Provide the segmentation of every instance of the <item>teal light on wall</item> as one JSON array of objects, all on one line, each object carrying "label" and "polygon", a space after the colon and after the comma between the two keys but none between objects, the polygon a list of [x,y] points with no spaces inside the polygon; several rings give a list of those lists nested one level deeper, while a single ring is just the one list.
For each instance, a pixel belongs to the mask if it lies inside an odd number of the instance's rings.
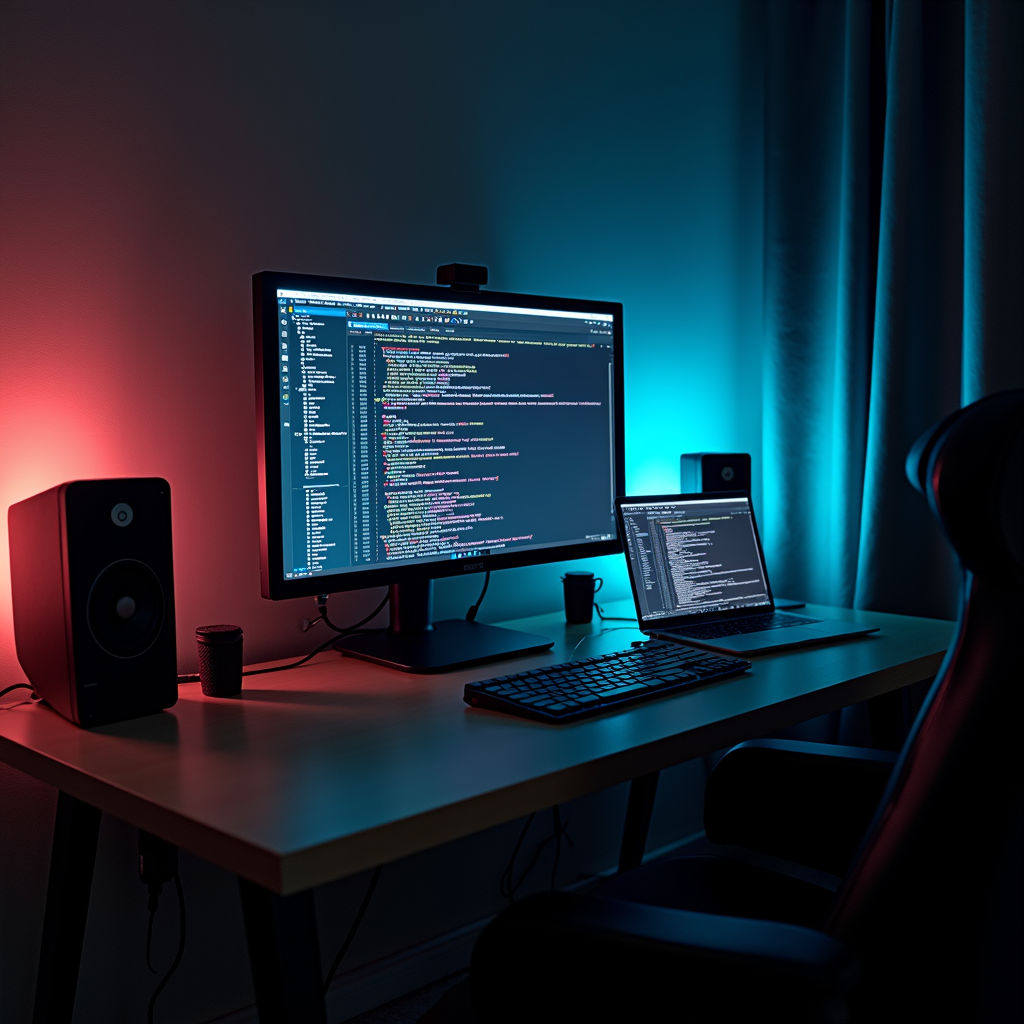
[{"label": "teal light on wall", "polygon": [[[624,303],[627,488],[632,493],[669,493],[679,489],[679,454],[694,450],[748,451],[753,455],[755,502],[760,496],[762,244],[762,106],[760,44],[749,7],[734,4],[590,5],[585,21],[575,6],[545,6],[541,37],[531,17],[496,15],[494,28],[513,52],[529,53],[527,74],[487,77],[473,104],[473,145],[466,148],[471,207],[484,221],[488,250],[459,257],[489,264],[493,289],[615,300]],[[503,573],[494,579],[485,616],[495,618],[532,603],[557,608],[562,601],[558,578],[566,568],[590,568],[605,579],[604,600],[630,595],[623,558],[609,557],[591,563],[530,568]],[[448,614],[460,614],[471,586],[445,583],[437,587]]]}]

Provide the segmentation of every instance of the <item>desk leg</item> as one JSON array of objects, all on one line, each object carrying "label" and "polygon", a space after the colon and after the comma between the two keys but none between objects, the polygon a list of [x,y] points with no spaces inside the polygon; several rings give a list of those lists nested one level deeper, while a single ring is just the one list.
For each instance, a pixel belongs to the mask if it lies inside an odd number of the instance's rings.
[{"label": "desk leg", "polygon": [[660,772],[655,772],[635,779],[631,783],[617,872],[621,873],[641,865],[647,839]]},{"label": "desk leg", "polygon": [[312,890],[285,897],[274,894],[253,883],[239,878],[241,899],[260,1024],[327,1024],[313,896]]},{"label": "desk leg", "polygon": [[95,860],[101,814],[98,810],[60,791],[58,796],[33,1017],[34,1024],[70,1024],[72,1019]]}]

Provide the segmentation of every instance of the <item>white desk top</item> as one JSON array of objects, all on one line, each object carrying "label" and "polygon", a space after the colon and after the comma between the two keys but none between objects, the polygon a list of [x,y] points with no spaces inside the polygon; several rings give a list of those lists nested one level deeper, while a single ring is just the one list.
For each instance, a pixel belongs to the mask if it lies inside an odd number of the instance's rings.
[{"label": "white desk top", "polygon": [[[43,706],[23,706],[0,714],[0,760],[276,892],[287,894],[343,877],[511,819],[933,676],[953,631],[951,622],[810,606],[812,613],[882,626],[880,633],[845,642],[754,657],[751,673],[613,714],[559,727],[469,708],[461,702],[464,682],[566,660],[576,640],[601,626],[566,626],[561,612],[504,623],[555,639],[553,652],[436,676],[411,675],[327,653],[299,669],[246,679],[241,699],[204,698],[198,683],[182,685],[178,703],[169,712],[89,730],[80,729]],[[630,627],[585,641],[578,658],[623,648],[642,635]],[[607,614],[631,615],[631,602],[608,606]]]}]

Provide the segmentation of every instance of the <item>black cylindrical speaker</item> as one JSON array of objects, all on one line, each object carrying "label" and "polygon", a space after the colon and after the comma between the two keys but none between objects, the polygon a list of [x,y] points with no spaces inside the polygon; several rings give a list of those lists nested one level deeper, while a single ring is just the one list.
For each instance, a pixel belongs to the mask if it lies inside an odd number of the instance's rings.
[{"label": "black cylindrical speaker", "polygon": [[745,453],[715,453],[704,452],[683,454],[680,459],[680,493],[696,493],[720,491],[751,491],[751,456]]},{"label": "black cylindrical speaker", "polygon": [[174,705],[177,695],[170,489],[163,478],[77,481],[66,483],[11,506],[8,512],[15,639],[19,661],[37,692],[58,712],[80,725],[88,726],[144,715]]},{"label": "black cylindrical speaker", "polygon": [[243,668],[243,629],[229,623],[197,627],[196,634],[200,681],[204,695],[211,697],[227,697],[236,696],[241,692]]}]

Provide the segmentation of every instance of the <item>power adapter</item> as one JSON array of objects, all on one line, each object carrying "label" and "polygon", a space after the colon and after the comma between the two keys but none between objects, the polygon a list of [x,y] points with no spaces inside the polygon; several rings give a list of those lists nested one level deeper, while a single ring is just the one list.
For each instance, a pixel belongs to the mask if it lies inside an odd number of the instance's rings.
[{"label": "power adapter", "polygon": [[178,851],[176,846],[158,837],[140,829],[138,837],[139,865],[139,879],[147,888],[149,895],[147,907],[151,914],[155,913],[164,884],[171,882],[178,873]]},{"label": "power adapter", "polygon": [[174,959],[151,995],[147,1011],[147,1024],[154,1024],[155,1005],[160,994],[171,979],[181,962],[185,950],[186,926],[184,896],[178,870],[178,850],[175,845],[140,829],[138,839],[140,881],[147,886],[149,917],[146,946],[146,963],[151,973],[157,973],[151,962],[153,927],[155,915],[164,884],[174,882],[178,901],[179,919],[178,947]]}]

